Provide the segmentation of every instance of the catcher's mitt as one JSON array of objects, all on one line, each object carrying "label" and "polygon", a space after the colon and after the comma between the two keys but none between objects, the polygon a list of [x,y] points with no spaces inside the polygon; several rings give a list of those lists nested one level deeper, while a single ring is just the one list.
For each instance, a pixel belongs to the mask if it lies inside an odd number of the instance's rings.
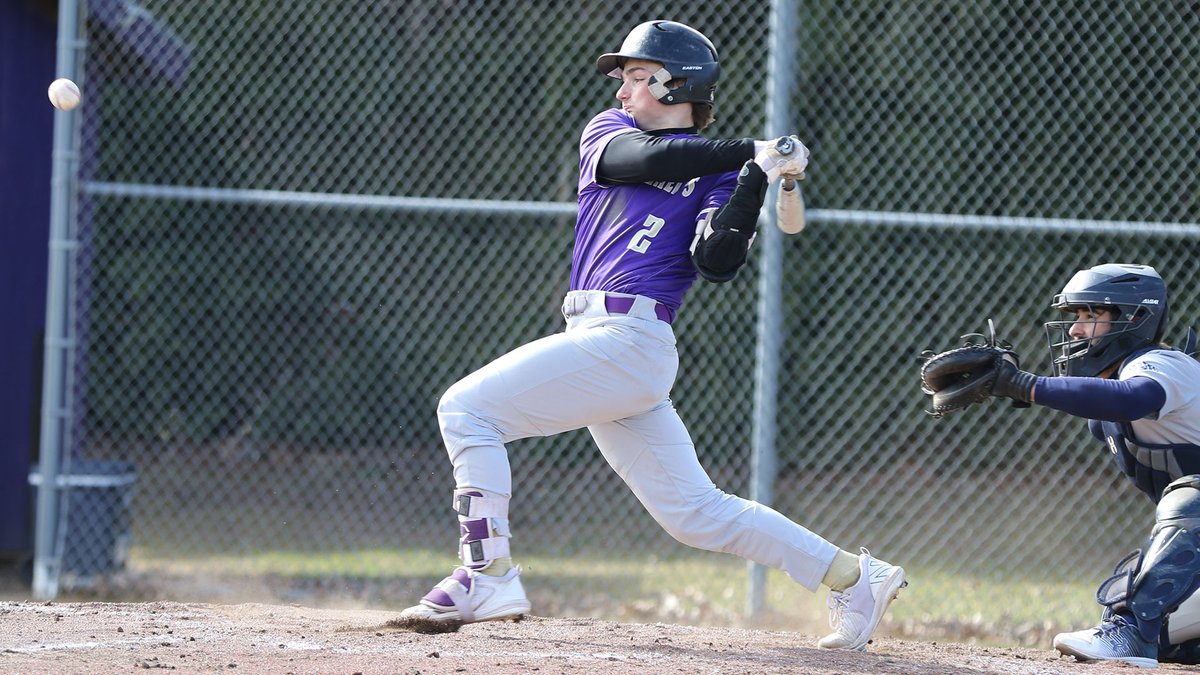
[{"label": "catcher's mitt", "polygon": [[961,337],[967,342],[961,347],[936,354],[928,351],[923,354],[925,361],[921,369],[922,391],[932,396],[933,409],[927,412],[936,418],[984,401],[998,394],[996,390],[997,380],[1003,370],[1017,370],[1005,367],[1005,354],[1016,362],[1017,356],[1009,344],[997,340],[993,324],[989,318],[990,338],[979,334],[969,334]]}]

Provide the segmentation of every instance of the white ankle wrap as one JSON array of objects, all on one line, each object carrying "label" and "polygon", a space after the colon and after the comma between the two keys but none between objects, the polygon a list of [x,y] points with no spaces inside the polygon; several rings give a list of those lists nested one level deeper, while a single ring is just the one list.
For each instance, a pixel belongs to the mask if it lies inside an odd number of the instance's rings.
[{"label": "white ankle wrap", "polygon": [[508,498],[479,490],[466,489],[455,491],[453,507],[459,515],[461,537],[460,542],[460,558],[466,566],[476,570],[485,569],[496,559],[510,556],[509,539],[511,535],[508,518]]}]

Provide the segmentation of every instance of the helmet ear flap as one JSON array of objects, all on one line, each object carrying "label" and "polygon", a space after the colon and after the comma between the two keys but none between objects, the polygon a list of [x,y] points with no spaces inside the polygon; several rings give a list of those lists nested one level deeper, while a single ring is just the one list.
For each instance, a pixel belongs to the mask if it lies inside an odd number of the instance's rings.
[{"label": "helmet ear flap", "polygon": [[1164,302],[1160,310],[1161,315],[1158,321],[1158,326],[1153,339],[1153,343],[1161,343],[1164,339],[1169,318],[1169,305],[1166,304],[1164,295]]},{"label": "helmet ear flap", "polygon": [[1156,329],[1152,337],[1149,341],[1152,344],[1161,343],[1165,334],[1167,323],[1166,309],[1165,308],[1157,312],[1151,308],[1144,305],[1137,308],[1130,317],[1129,322],[1134,329],[1147,334],[1148,330],[1141,330],[1142,325],[1147,322],[1156,322]]},{"label": "helmet ear flap", "polygon": [[650,76],[648,83],[648,88],[651,94],[659,101],[668,102],[672,92],[671,83],[676,80],[666,68],[664,66]]}]

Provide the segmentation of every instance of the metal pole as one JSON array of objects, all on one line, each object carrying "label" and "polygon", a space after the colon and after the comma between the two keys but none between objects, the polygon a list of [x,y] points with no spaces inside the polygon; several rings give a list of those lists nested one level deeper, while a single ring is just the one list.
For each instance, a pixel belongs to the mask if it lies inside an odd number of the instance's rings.
[{"label": "metal pole", "polygon": [[[761,216],[758,239],[760,265],[756,363],[751,478],[751,499],[768,506],[773,502],[773,483],[776,471],[776,428],[779,358],[783,326],[781,290],[782,277],[783,235],[776,225],[774,204],[778,196],[778,183],[770,188]],[[789,52],[794,31],[797,8],[794,0],[773,0],[770,20],[765,138],[772,138],[795,132],[790,116],[791,86],[794,76]],[[750,561],[748,568],[749,582],[746,613],[752,617],[760,615],[765,603],[766,567]]]},{"label": "metal pole", "polygon": [[[36,599],[53,599],[58,592],[61,557],[59,511],[60,494],[58,477],[65,433],[72,415],[69,380],[74,374],[64,365],[73,361],[74,340],[69,318],[71,310],[69,301],[71,266],[77,244],[72,235],[72,226],[75,176],[78,160],[76,149],[77,111],[55,111],[48,262],[39,471],[40,477],[37,500],[33,593]],[[78,51],[84,45],[79,37],[80,0],[59,0],[56,73],[60,77],[77,79]]]}]

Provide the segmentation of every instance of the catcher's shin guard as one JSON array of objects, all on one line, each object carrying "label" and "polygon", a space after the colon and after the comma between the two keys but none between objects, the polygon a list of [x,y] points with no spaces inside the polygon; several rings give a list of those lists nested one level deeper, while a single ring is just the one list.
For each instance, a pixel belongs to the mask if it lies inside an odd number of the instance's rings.
[{"label": "catcher's shin guard", "polygon": [[486,569],[495,559],[510,557],[509,540],[511,536],[508,517],[508,497],[475,489],[460,489],[455,491],[453,507],[458,514],[460,529],[460,557],[465,566],[476,571]]},{"label": "catcher's shin guard", "polygon": [[1144,552],[1140,550],[1133,552],[1118,564],[1112,577],[1102,583],[1097,593],[1098,601],[1115,613],[1132,615],[1144,640],[1157,642],[1164,618],[1200,587],[1200,474],[1175,479],[1164,491],[1156,511],[1156,523]]}]

